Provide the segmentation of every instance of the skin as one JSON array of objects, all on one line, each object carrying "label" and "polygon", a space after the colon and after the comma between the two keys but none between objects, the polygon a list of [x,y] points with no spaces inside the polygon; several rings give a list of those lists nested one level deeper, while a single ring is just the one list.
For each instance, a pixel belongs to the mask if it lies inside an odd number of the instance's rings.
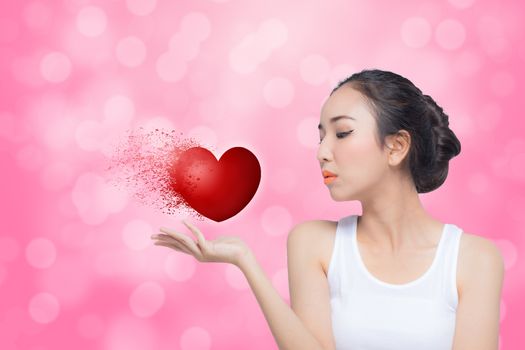
[{"label": "skin", "polygon": [[230,263],[238,266],[240,261],[251,251],[242,239],[237,236],[221,236],[214,240],[206,240],[201,231],[194,225],[185,220],[181,222],[187,226],[192,234],[196,237],[196,242],[185,234],[169,228],[163,227],[159,228],[162,234],[152,235],[151,238],[156,240],[155,245],[165,246],[184,253],[194,256],[199,262],[219,262]]}]

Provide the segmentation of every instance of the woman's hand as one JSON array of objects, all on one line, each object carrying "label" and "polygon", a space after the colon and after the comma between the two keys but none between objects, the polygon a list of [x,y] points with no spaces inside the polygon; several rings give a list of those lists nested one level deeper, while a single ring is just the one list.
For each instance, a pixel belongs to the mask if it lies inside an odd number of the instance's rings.
[{"label": "woman's hand", "polygon": [[200,230],[192,224],[182,220],[182,221],[197,238],[197,242],[186,235],[171,229],[161,227],[159,230],[165,234],[152,235],[151,238],[158,240],[153,244],[165,246],[184,253],[192,255],[200,262],[222,262],[231,263],[238,266],[241,261],[250,253],[249,247],[238,236],[222,236],[210,241],[205,239]]}]

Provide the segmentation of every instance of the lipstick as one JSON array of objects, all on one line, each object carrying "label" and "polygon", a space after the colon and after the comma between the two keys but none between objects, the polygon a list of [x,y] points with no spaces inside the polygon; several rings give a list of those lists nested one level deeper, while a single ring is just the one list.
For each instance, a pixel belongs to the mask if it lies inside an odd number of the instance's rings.
[{"label": "lipstick", "polygon": [[329,184],[331,183],[336,179],[337,175],[327,170],[323,170],[322,173],[324,178],[324,182],[325,184]]},{"label": "lipstick", "polygon": [[330,184],[338,177],[336,176],[328,176],[330,177],[325,177],[324,179],[324,183],[326,184]]}]

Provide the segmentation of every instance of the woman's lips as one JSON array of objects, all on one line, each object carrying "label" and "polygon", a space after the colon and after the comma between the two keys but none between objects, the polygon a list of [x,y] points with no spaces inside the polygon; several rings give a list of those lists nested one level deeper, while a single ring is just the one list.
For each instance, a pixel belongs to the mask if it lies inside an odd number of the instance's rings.
[{"label": "woman's lips", "polygon": [[324,178],[324,182],[325,184],[329,184],[335,180],[337,176],[337,175],[325,169],[323,169],[322,172],[322,174]]},{"label": "woman's lips", "polygon": [[324,182],[325,184],[329,184],[333,182],[337,177],[338,176],[326,176],[328,177],[324,177]]}]

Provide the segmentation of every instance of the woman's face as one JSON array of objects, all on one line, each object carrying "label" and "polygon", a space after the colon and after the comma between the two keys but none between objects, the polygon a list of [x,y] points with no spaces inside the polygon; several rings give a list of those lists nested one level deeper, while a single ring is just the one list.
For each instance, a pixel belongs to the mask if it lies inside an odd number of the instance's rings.
[{"label": "woman's face", "polygon": [[[384,180],[388,170],[387,152],[382,151],[376,140],[376,124],[371,110],[364,96],[358,91],[348,85],[343,85],[328,98],[322,107],[319,128],[320,143],[317,155],[322,170],[327,170],[337,175],[332,181],[326,184],[330,191],[332,198],[337,201],[361,200],[373,193],[369,192],[381,190],[380,182]],[[339,116],[349,116],[336,119],[331,119]]]}]

